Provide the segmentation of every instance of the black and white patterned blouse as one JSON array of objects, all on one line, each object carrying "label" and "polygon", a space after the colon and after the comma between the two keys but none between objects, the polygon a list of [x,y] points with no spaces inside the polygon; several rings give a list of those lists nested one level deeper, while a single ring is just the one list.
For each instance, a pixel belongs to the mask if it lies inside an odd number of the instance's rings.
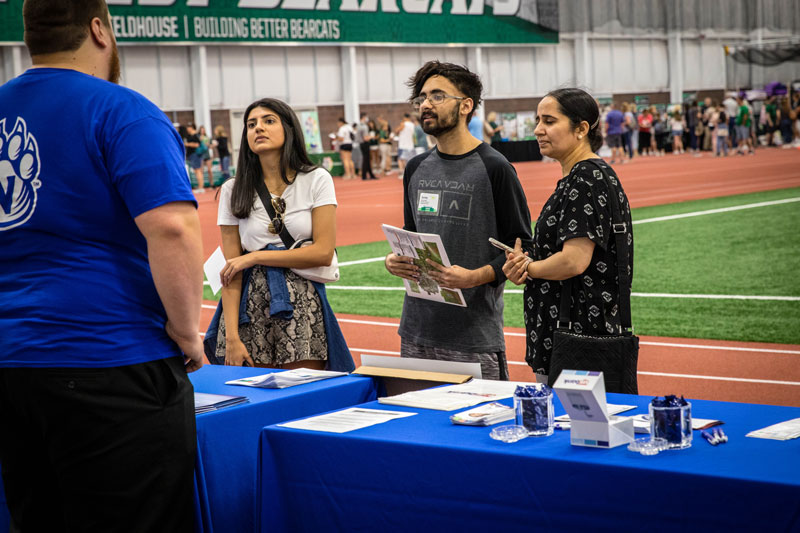
[{"label": "black and white patterned blouse", "polygon": [[[618,333],[620,324],[619,301],[619,284],[617,270],[616,246],[611,227],[611,206],[607,182],[594,164],[583,161],[576,164],[567,176],[559,181],[556,189],[544,206],[535,226],[533,249],[529,256],[535,260],[542,260],[561,250],[565,241],[574,238],[586,237],[595,243],[592,259],[586,271],[573,279],[571,317],[574,332],[593,335],[606,335]],[[524,315],[527,337],[526,360],[536,373],[548,374],[553,336],[559,312],[562,282],[531,278],[524,288]],[[607,174],[618,196],[622,219],[626,224],[626,239],[632,245],[628,268],[633,279],[633,240],[630,209],[627,197],[613,169],[600,159],[593,159]]]}]

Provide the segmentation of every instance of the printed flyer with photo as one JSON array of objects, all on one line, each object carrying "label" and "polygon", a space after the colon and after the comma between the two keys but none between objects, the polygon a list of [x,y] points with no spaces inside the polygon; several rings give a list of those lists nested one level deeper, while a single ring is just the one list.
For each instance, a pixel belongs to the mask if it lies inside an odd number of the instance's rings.
[{"label": "printed flyer with photo", "polygon": [[414,258],[414,263],[422,270],[419,282],[403,279],[408,296],[466,307],[463,295],[460,289],[451,289],[442,287],[428,274],[432,268],[426,261],[428,259],[447,267],[451,266],[441,239],[439,235],[410,232],[393,226],[383,224],[382,228],[394,254]]}]

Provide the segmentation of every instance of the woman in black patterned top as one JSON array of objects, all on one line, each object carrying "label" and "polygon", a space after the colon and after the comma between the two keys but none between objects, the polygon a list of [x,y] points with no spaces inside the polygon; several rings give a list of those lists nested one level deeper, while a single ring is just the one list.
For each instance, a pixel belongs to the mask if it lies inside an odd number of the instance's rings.
[{"label": "woman in black patterned top", "polygon": [[[625,232],[631,251],[633,240],[629,202],[615,171],[594,153],[602,144],[599,109],[595,100],[587,92],[574,88],[553,90],[538,104],[536,134],[541,153],[560,162],[563,177],[541,211],[535,227],[533,250],[521,250],[519,240],[513,254],[509,253],[503,269],[509,280],[517,284],[525,283],[524,296],[524,315],[527,337],[526,360],[537,374],[548,374],[553,337],[559,315],[562,280],[573,278],[570,317],[573,332],[591,335],[610,335],[620,333],[620,296],[630,299],[630,286],[621,289],[618,279],[616,245],[612,230],[610,193],[619,198],[620,218],[626,224],[616,228]],[[632,278],[634,257],[628,257],[628,268]]]}]

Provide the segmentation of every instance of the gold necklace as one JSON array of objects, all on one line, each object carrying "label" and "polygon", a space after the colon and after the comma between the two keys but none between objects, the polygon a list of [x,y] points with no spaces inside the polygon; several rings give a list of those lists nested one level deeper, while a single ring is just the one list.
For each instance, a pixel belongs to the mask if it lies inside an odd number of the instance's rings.
[{"label": "gold necklace", "polygon": [[277,196],[281,196],[282,194],[294,180],[296,177],[296,173],[292,173],[291,175],[287,175],[287,177],[290,181],[289,185],[286,183],[279,177],[277,181],[278,185],[274,188],[270,187],[267,183],[266,178],[264,181],[271,194]]}]

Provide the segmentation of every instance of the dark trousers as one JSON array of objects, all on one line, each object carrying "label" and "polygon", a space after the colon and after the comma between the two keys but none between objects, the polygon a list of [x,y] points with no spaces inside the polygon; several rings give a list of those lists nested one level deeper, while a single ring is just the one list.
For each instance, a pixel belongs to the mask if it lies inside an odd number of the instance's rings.
[{"label": "dark trousers", "polygon": [[363,180],[370,179],[376,179],[371,167],[370,150],[370,146],[368,142],[362,142],[359,146],[362,156],[362,166],[361,175]]},{"label": "dark trousers", "polygon": [[193,490],[196,443],[193,389],[180,358],[171,358],[142,364],[110,368],[0,368],[0,461],[13,532],[192,532],[194,527]]}]

